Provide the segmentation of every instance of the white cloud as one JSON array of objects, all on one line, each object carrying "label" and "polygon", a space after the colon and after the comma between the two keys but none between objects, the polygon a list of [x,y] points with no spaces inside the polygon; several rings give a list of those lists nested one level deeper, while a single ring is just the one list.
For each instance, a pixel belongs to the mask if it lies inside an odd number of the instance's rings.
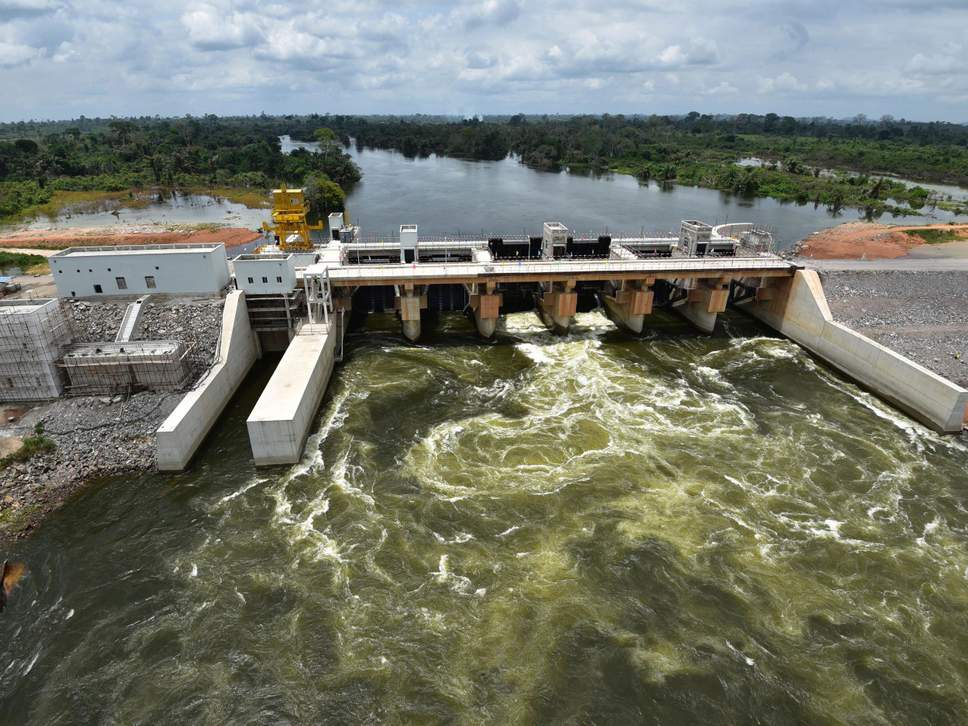
[{"label": "white cloud", "polygon": [[521,5],[515,0],[485,0],[485,1],[466,5],[457,11],[456,15],[467,29],[472,29],[487,25],[504,26],[512,22],[518,18],[521,12]]},{"label": "white cloud", "polygon": [[943,75],[957,73],[964,73],[968,63],[968,56],[963,47],[957,44],[946,44],[938,52],[928,53],[917,52],[906,65],[906,71],[916,75]]},{"label": "white cloud", "polygon": [[43,56],[43,50],[28,45],[4,42],[0,41],[0,66],[5,67],[9,67],[20,66]]},{"label": "white cloud", "polygon": [[0,108],[4,118],[154,113],[363,112],[444,112],[460,108],[483,112],[767,112],[851,116],[858,112],[966,120],[968,50],[963,40],[939,42],[938,28],[968,28],[968,3],[964,0],[765,0],[681,0],[675,4],[656,0],[532,0],[434,0],[306,0],[298,4],[256,0],[125,0],[0,0],[0,86],[18,101]]},{"label": "white cloud", "polygon": [[808,87],[789,72],[784,72],[777,76],[772,78],[761,78],[759,84],[759,92],[763,94],[798,92],[806,91]]}]

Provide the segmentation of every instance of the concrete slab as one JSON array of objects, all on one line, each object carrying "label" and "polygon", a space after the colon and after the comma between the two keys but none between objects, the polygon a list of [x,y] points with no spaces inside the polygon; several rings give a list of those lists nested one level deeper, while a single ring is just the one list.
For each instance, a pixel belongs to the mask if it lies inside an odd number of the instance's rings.
[{"label": "concrete slab", "polygon": [[247,420],[247,427],[255,463],[259,466],[297,463],[300,459],[309,430],[329,381],[334,364],[336,335],[331,333],[326,325],[307,325],[302,327],[289,346]]}]

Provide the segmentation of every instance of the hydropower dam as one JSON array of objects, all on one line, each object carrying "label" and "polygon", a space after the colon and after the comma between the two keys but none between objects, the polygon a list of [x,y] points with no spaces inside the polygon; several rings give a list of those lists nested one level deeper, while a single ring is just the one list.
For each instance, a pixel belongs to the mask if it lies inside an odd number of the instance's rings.
[{"label": "hydropower dam", "polygon": [[678,236],[576,236],[561,222],[545,222],[541,237],[494,236],[483,239],[419,239],[417,225],[402,225],[397,240],[361,240],[358,229],[331,218],[332,240],[310,251],[288,255],[274,249],[235,260],[237,277],[244,265],[292,263],[299,283],[298,296],[285,299],[285,327],[266,326],[264,299],[238,292],[228,299],[218,360],[207,379],[187,395],[157,433],[157,459],[160,470],[183,470],[262,349],[283,350],[282,358],[246,421],[252,456],[257,466],[298,463],[335,364],[343,358],[346,332],[370,312],[393,311],[399,318],[402,335],[418,342],[428,319],[437,311],[462,310],[472,317],[480,337],[491,338],[506,314],[532,309],[554,334],[568,334],[576,315],[600,307],[619,328],[636,335],[648,330],[658,311],[673,311],[703,335],[715,331],[718,316],[731,307],[745,311],[897,407],[940,432],[960,432],[966,420],[968,391],[833,320],[817,274],[773,254],[770,231],[743,222],[713,227],[697,220],[683,220]]},{"label": "hydropower dam", "polygon": [[[568,334],[555,333],[535,307],[549,290],[542,282],[496,283],[502,297],[494,344],[481,340],[466,286],[428,283],[417,345],[406,340],[393,286],[359,286],[348,309],[316,304],[313,323],[304,307],[290,341],[284,301],[237,289],[226,300],[218,362],[168,426],[190,444],[210,416],[218,420],[184,471],[129,474],[93,482],[8,552],[32,567],[0,621],[6,657],[0,665],[0,723],[546,723],[550,722],[851,724],[960,723],[968,719],[967,439],[930,431],[821,361],[847,345],[825,316],[808,272],[767,256],[788,269],[752,291],[733,282],[712,334],[701,333],[682,311],[693,288],[639,271],[653,304],[639,336],[619,326],[606,310],[621,282],[575,280],[577,299]],[[257,468],[247,430],[264,394],[303,386],[302,364],[326,371],[320,336],[346,347],[337,375],[314,377],[325,390],[298,464]],[[753,304],[799,324],[785,337],[774,335],[748,311]],[[306,270],[344,253],[330,242],[300,266],[298,290],[305,306]],[[361,267],[413,269],[386,249]],[[740,248],[713,261],[723,269],[761,254]],[[645,262],[698,264],[677,247]],[[243,283],[277,258],[235,265]],[[329,288],[335,301],[353,289],[342,283]],[[869,369],[882,368],[872,348]]]}]

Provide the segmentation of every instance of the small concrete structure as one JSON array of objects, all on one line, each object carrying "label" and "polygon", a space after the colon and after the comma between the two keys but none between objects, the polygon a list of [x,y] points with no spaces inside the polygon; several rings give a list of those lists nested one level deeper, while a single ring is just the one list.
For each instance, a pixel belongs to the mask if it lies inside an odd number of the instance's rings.
[{"label": "small concrete structure", "polygon": [[179,471],[185,468],[258,357],[258,350],[255,337],[250,327],[244,291],[233,291],[227,295],[223,310],[222,327],[214,364],[193,389],[187,393],[156,432],[156,462],[160,471]]},{"label": "small concrete structure", "polygon": [[74,297],[124,295],[141,295],[155,293],[180,294],[217,294],[228,285],[229,276],[224,244],[174,244],[169,245],[98,246],[69,248],[49,256],[50,268],[60,297]]},{"label": "small concrete structure", "polygon": [[89,343],[72,346],[63,356],[62,364],[68,376],[72,393],[92,395],[127,393],[133,390],[168,391],[178,390],[186,384],[189,374],[186,348],[182,343],[175,341],[128,341],[108,343]]},{"label": "small concrete structure", "polygon": [[[296,270],[296,257],[291,253],[276,253],[274,254],[245,254],[237,256],[231,261],[234,269],[236,287],[250,295],[277,295],[291,293],[297,287]],[[315,254],[309,253],[310,257],[315,258]]]},{"label": "small concrete structure", "polygon": [[120,326],[115,338],[115,342],[125,342],[134,340],[140,335],[142,328],[142,315],[144,308],[144,303],[148,300],[150,296],[146,295],[128,304]]},{"label": "small concrete structure", "polygon": [[334,366],[336,335],[325,324],[305,324],[293,339],[246,422],[255,465],[294,464],[300,460],[310,426],[321,402]]},{"label": "small concrete structure", "polygon": [[560,222],[543,222],[542,249],[542,256],[546,259],[553,259],[555,256],[555,248],[559,248],[562,251],[566,250],[569,233],[567,226]]},{"label": "small concrete structure", "polygon": [[418,226],[414,224],[405,224],[400,226],[399,230],[400,252],[400,262],[403,263],[411,262],[415,263],[419,261],[418,254],[418,247],[419,243],[418,234]]},{"label": "small concrete structure", "polygon": [[0,401],[33,401],[57,398],[63,393],[63,377],[57,363],[64,351],[72,343],[73,335],[68,318],[57,299],[35,299],[0,300]]},{"label": "small concrete structure", "polygon": [[756,300],[745,307],[753,315],[801,345],[869,389],[936,430],[944,432],[961,432],[968,409],[968,391],[878,343],[833,320],[817,273],[812,270],[799,270],[790,278],[773,280],[772,285],[758,289]]}]

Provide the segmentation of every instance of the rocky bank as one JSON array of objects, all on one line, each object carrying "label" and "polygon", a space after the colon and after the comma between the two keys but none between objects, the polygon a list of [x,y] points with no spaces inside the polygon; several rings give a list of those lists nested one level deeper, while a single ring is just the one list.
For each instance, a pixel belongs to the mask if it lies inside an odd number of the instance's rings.
[{"label": "rocky bank", "polygon": [[[131,395],[66,397],[54,402],[29,408],[18,421],[4,422],[3,433],[23,436],[31,434],[38,423],[44,427],[44,435],[55,441],[56,449],[0,470],[0,537],[26,533],[45,514],[57,506],[82,483],[100,477],[154,468],[154,432],[175,407],[185,392],[136,392]],[[150,298],[143,313],[143,327],[139,338],[177,340],[189,346],[193,386],[212,363],[220,331],[223,300],[174,298],[164,299]],[[71,317],[75,342],[113,341],[127,303],[110,301],[73,301],[66,304]]]}]

